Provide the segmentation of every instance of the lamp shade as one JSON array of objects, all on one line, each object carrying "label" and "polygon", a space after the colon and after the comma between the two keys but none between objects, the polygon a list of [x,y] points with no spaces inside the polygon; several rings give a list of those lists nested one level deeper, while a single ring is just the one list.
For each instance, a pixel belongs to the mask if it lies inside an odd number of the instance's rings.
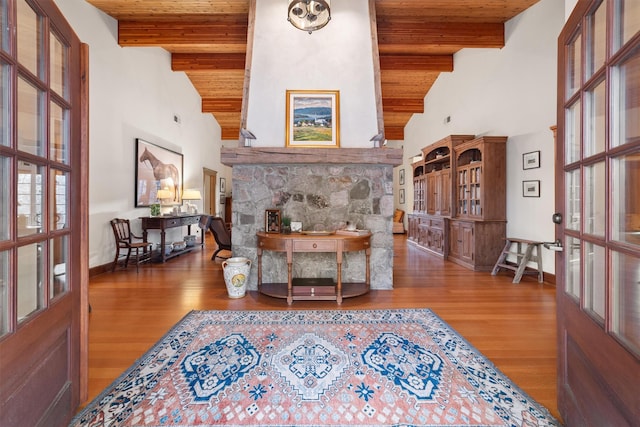
[{"label": "lamp shade", "polygon": [[166,189],[161,189],[157,191],[157,197],[160,201],[161,200],[172,198],[172,193],[170,190]]},{"label": "lamp shade", "polygon": [[200,191],[196,189],[187,189],[183,191],[182,199],[185,200],[198,200],[202,199]]},{"label": "lamp shade", "polygon": [[288,10],[288,19],[293,26],[301,30],[306,31],[310,34],[314,31],[322,28],[331,20],[330,4],[330,0],[290,0]]}]

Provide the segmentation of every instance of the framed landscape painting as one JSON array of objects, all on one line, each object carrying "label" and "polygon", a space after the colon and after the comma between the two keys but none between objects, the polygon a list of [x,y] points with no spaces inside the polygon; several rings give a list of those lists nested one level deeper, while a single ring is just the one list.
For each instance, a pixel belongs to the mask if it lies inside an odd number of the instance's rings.
[{"label": "framed landscape painting", "polygon": [[[181,203],[183,172],[183,155],[151,143],[141,139],[136,139],[135,196],[135,207],[144,207],[161,202],[166,205],[177,205]],[[158,195],[158,190],[166,190],[167,197],[160,201]]]},{"label": "framed landscape painting", "polygon": [[339,137],[339,91],[332,91],[312,90],[308,91],[296,90],[287,90],[286,95],[286,147],[319,147],[336,148],[340,146]]}]

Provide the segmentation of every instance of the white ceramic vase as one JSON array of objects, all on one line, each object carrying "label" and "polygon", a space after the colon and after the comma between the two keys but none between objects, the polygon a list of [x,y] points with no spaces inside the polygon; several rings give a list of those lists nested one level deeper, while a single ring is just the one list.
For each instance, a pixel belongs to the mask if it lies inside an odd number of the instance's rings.
[{"label": "white ceramic vase", "polygon": [[233,257],[222,261],[223,273],[229,297],[232,298],[241,298],[245,296],[246,292],[246,285],[248,280],[251,267],[251,260],[243,257]]}]

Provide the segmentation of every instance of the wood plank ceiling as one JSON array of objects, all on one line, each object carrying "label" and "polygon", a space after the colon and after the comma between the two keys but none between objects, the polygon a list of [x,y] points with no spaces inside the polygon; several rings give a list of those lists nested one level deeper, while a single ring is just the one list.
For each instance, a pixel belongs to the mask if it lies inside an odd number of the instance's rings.
[{"label": "wood plank ceiling", "polygon": [[[440,73],[453,71],[453,54],[464,48],[500,48],[504,46],[504,23],[540,0],[375,0],[377,35],[380,58],[380,72],[385,138],[392,140],[404,140],[404,127],[413,114],[423,112],[423,99]],[[172,70],[185,72],[202,98],[202,111],[213,114],[221,127],[223,140],[238,140],[240,128],[249,14],[250,0],[86,0],[118,21],[118,41],[121,46],[150,46],[161,47],[172,53]]]}]

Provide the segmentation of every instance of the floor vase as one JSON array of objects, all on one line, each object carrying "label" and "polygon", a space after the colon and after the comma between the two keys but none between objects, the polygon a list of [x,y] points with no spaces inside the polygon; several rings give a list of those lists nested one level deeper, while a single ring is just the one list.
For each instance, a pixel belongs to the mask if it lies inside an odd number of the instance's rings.
[{"label": "floor vase", "polygon": [[245,296],[246,292],[246,287],[251,267],[251,260],[243,257],[234,257],[223,261],[222,264],[224,278],[228,293],[230,298],[241,298]]}]

